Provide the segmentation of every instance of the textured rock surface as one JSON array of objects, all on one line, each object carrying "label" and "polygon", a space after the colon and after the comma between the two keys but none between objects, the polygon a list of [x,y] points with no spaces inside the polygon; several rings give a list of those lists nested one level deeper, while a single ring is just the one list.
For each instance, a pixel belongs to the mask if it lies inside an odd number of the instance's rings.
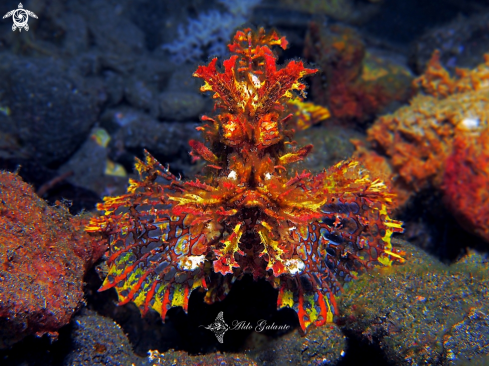
[{"label": "textured rock surface", "polygon": [[446,360],[446,365],[456,365],[458,360],[469,361],[473,359],[477,359],[479,356],[484,355],[489,359],[489,317],[484,313],[472,307],[469,312],[463,320],[453,326],[448,333],[443,338],[444,355]]},{"label": "textured rock surface", "polygon": [[119,325],[107,318],[98,315],[92,311],[84,310],[82,314],[77,316],[73,320],[73,329],[71,349],[64,362],[65,366],[84,366],[86,365],[97,366],[142,365],[142,360],[133,353],[131,345]]},{"label": "textured rock surface", "polygon": [[438,189],[442,186],[447,158],[453,153],[453,143],[456,136],[467,139],[478,136],[487,128],[488,102],[489,90],[486,86],[489,79],[489,56],[486,55],[484,62],[474,69],[465,69],[453,76],[440,64],[440,54],[435,52],[425,73],[414,81],[419,91],[408,106],[403,106],[393,113],[379,117],[368,130],[368,139],[377,150],[388,162],[392,169],[395,180],[395,189],[404,190],[411,195],[423,189],[430,188]]},{"label": "textured rock surface", "polygon": [[68,73],[61,62],[45,59],[34,59],[0,56],[0,99],[4,108],[8,107],[11,113],[7,122],[10,126],[5,127],[0,125],[1,129],[11,130],[22,146],[27,150],[29,157],[47,165],[60,163],[76,150],[86,137],[95,121],[98,110],[95,99],[90,95],[82,91],[82,82],[75,73]]},{"label": "textured rock surface", "polygon": [[123,193],[128,182],[128,178],[125,170],[122,167],[107,159],[108,151],[107,147],[102,145],[97,139],[100,131],[103,131],[104,135],[110,139],[109,135],[105,135],[106,131],[101,129],[94,129],[89,137],[69,160],[58,169],[59,173],[69,175],[67,181],[79,187],[95,192],[99,197],[116,192]]},{"label": "textured rock surface", "polygon": [[407,251],[407,264],[382,270],[376,275],[363,275],[360,280],[348,285],[339,301],[340,310],[344,329],[353,332],[366,341],[378,344],[390,361],[400,365],[439,364],[444,362],[449,358],[456,360],[469,359],[475,355],[480,356],[488,353],[487,345],[488,335],[484,332],[487,328],[487,313],[489,309],[489,276],[484,267],[471,265],[470,261],[449,267],[429,257],[406,242],[402,242],[402,248]]},{"label": "textured rock surface", "polygon": [[79,12],[88,20],[87,25],[90,32],[93,38],[93,43],[100,49],[107,53],[120,54],[142,54],[145,50],[145,44],[144,33],[131,21],[127,17],[121,16],[126,4],[123,2],[117,6],[109,1],[105,2],[99,1],[74,1],[71,5],[72,10]]},{"label": "textured rock surface", "polygon": [[341,332],[337,326],[333,324],[329,324],[318,328],[310,330],[305,337],[300,336],[297,331],[292,332],[278,339],[260,350],[250,352],[249,354],[259,365],[284,365],[288,364],[295,365],[320,365],[324,364],[331,365],[336,365],[342,358],[345,353],[346,345],[346,338]]},{"label": "textured rock surface", "polygon": [[150,85],[141,80],[133,79],[127,81],[124,91],[124,96],[131,106],[140,110],[149,112],[152,115],[156,116],[158,108],[157,102],[156,95],[154,88]]},{"label": "textured rock surface", "polygon": [[184,121],[193,120],[197,121],[205,106],[205,100],[198,93],[184,92],[164,92],[159,95],[159,116],[162,120],[169,121]]},{"label": "textured rock surface", "polygon": [[64,207],[50,207],[32,191],[32,187],[25,183],[15,174],[0,171],[0,348],[5,348],[28,335],[35,334],[39,336],[46,334],[56,337],[58,329],[69,322],[71,317],[83,300],[83,277],[88,266],[99,258],[106,248],[97,246],[96,242],[80,228],[84,220],[80,217],[72,217]]},{"label": "textured rock surface", "polygon": [[143,365],[160,366],[171,366],[175,365],[190,366],[198,365],[203,366],[225,365],[228,366],[257,366],[258,364],[245,355],[239,354],[220,354],[216,353],[203,355],[190,356],[187,352],[170,350],[170,351],[164,353],[160,353],[156,351],[150,351],[150,355],[148,359]]},{"label": "textured rock surface", "polygon": [[113,110],[107,118],[107,120],[118,121],[113,123],[118,123],[122,126],[117,132],[113,134],[113,138],[109,145],[110,152],[109,157],[113,160],[119,162],[125,166],[128,171],[132,170],[134,162],[134,155],[141,157],[143,156],[143,150],[146,149],[156,156],[159,160],[165,164],[172,162],[171,166],[173,171],[181,172],[189,170],[190,161],[188,140],[199,138],[200,136],[199,132],[195,130],[197,123],[187,123],[183,124],[172,122],[158,122],[147,115],[131,109]]},{"label": "textured rock surface", "polygon": [[203,355],[190,355],[184,351],[169,350],[165,352],[149,351],[147,358],[139,357],[134,355],[131,346],[121,328],[110,319],[100,316],[91,311],[83,310],[81,315],[74,318],[73,322],[74,328],[72,338],[72,346],[69,354],[66,358],[64,364],[69,365],[180,365],[250,365],[279,366],[288,364],[297,365],[336,365],[343,357],[346,346],[345,337],[335,325],[330,325],[311,330],[304,338],[296,331],[290,333],[273,341],[269,342],[261,349],[244,353],[210,353]]},{"label": "textured rock surface", "polygon": [[315,126],[298,132],[295,139],[299,145],[313,144],[314,148],[304,161],[291,168],[300,171],[303,169],[309,169],[315,172],[318,172],[352,156],[355,149],[354,145],[350,141],[350,139],[358,139],[363,138],[361,134],[352,129],[347,129],[336,126]]},{"label": "textured rock surface", "polygon": [[328,107],[333,117],[345,122],[363,123],[394,105],[407,101],[411,93],[411,84],[412,76],[403,59],[391,53],[368,49],[362,37],[352,28],[337,24],[330,24],[326,25],[311,22],[305,44],[304,54],[306,58],[315,61],[322,72],[313,77],[311,91],[315,102]]},{"label": "textured rock surface", "polygon": [[489,15],[484,12],[469,16],[460,16],[448,23],[430,30],[412,44],[411,49],[411,62],[416,72],[421,73],[423,72],[434,51],[437,50],[441,53],[441,61],[446,68],[452,71],[457,67],[467,67],[471,68],[475,67],[479,64],[483,54],[487,52],[489,45],[489,37],[487,31],[487,26],[489,19]]},{"label": "textured rock surface", "polygon": [[459,222],[463,226],[469,231],[478,235],[489,244],[489,193],[488,189],[489,185],[489,129],[485,129],[479,134],[475,136],[455,136],[454,143],[453,153],[448,157],[442,187],[444,194],[445,202]]}]

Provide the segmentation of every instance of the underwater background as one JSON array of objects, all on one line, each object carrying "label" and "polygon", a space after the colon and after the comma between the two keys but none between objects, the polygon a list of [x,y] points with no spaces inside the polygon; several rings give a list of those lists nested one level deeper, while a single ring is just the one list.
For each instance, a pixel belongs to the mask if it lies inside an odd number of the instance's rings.
[{"label": "underwater background", "polygon": [[[489,2],[482,0],[194,0],[169,1],[125,0],[33,0],[22,3],[3,0],[0,9],[0,69],[0,365],[465,365],[489,365]],[[287,38],[287,48],[273,48],[279,66],[298,60],[319,72],[304,79],[308,104],[291,104],[297,146],[314,145],[310,154],[291,168],[291,177],[304,170],[316,175],[346,159],[353,159],[381,180],[395,196],[390,217],[403,222],[404,233],[394,233],[391,245],[403,255],[404,261],[356,275],[342,275],[342,290],[335,296],[338,309],[333,321],[320,326],[311,325],[304,336],[297,312],[290,308],[277,309],[278,292],[268,281],[247,276],[235,281],[225,297],[209,305],[202,290],[192,291],[186,313],[175,299],[164,320],[151,309],[144,316],[133,302],[117,306],[124,296],[113,289],[98,291],[110,271],[106,247],[86,229],[103,198],[125,195],[131,179],[138,179],[134,158],[145,159],[145,149],[178,179],[189,180],[206,174],[203,159],[188,152],[198,150],[189,140],[201,140],[202,115],[215,116],[213,95],[199,91],[204,82],[192,74],[217,56],[219,65],[231,56],[227,46],[237,30],[262,28]],[[218,325],[227,328],[223,343],[213,333]]]}]

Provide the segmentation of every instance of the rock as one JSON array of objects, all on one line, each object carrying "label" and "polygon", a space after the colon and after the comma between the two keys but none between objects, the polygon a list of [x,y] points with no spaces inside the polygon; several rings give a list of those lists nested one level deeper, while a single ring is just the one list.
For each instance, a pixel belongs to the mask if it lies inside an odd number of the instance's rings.
[{"label": "rock", "polygon": [[465,69],[452,77],[440,63],[440,55],[437,51],[432,57],[425,73],[413,82],[418,90],[417,94],[410,100],[409,104],[400,108],[393,113],[380,116],[367,131],[368,139],[374,149],[385,157],[392,168],[394,185],[408,192],[413,196],[422,190],[432,188],[441,189],[448,159],[454,149],[454,141],[456,136],[467,139],[473,135],[480,135],[482,131],[487,128],[485,124],[479,124],[478,119],[470,119],[465,116],[483,116],[489,105],[488,99],[489,91],[484,85],[489,79],[489,58],[474,69]]},{"label": "rock", "polygon": [[133,107],[143,111],[148,112],[153,116],[157,115],[158,106],[156,100],[156,92],[153,87],[144,81],[135,79],[132,79],[126,83],[124,90],[124,94],[126,99]]},{"label": "rock", "polygon": [[[152,85],[156,90],[161,91],[166,87],[176,68],[174,64],[164,58],[156,57],[152,55],[144,58],[138,58],[135,68],[134,73],[135,78],[142,80]],[[189,70],[189,75],[191,76],[194,70]]]},{"label": "rock", "polygon": [[168,82],[167,91],[172,92],[177,92],[175,91],[184,92],[190,92],[199,93],[200,88],[203,84],[201,79],[194,77],[193,74],[196,68],[195,65],[191,65],[183,64],[178,67],[171,75]]},{"label": "rock", "polygon": [[361,134],[352,129],[348,129],[336,126],[313,126],[296,134],[295,139],[300,147],[309,144],[313,144],[313,148],[310,154],[305,158],[303,162],[292,168],[301,171],[305,169],[315,172],[319,172],[343,160],[350,158],[355,150],[354,146],[349,139],[362,139]]},{"label": "rock", "polygon": [[109,98],[108,89],[105,82],[101,77],[97,76],[88,76],[84,78],[84,89],[90,93],[92,99],[97,105],[101,106],[106,104]]},{"label": "rock", "polygon": [[[40,55],[45,56],[48,50],[60,56],[66,56],[70,57],[82,54],[88,51],[90,46],[90,42],[87,25],[84,17],[77,13],[72,12],[67,2],[57,1],[52,1],[51,3],[33,2],[28,5],[29,10],[33,11],[42,21],[29,22],[29,25],[36,34],[35,44],[29,45],[33,48],[29,51],[33,53],[39,52]],[[26,42],[28,46],[30,42]]]},{"label": "rock", "polygon": [[146,50],[144,37],[144,33],[133,23],[123,15],[123,5],[110,4],[109,2],[95,1],[81,3],[73,9],[79,10],[84,16],[90,33],[93,38],[93,42],[99,49],[109,54],[124,54],[141,55]]},{"label": "rock", "polygon": [[489,317],[481,311],[475,308],[471,308],[464,319],[452,327],[448,334],[443,337],[443,342],[445,361],[447,365],[455,365],[462,361],[469,361],[482,355],[486,355],[486,360],[489,360]]},{"label": "rock", "polygon": [[190,161],[188,140],[200,138],[200,133],[194,129],[199,124],[193,123],[157,122],[147,115],[131,109],[121,109],[119,113],[114,109],[111,114],[116,122],[123,125],[113,136],[113,139],[109,145],[111,151],[109,157],[113,160],[119,162],[125,166],[128,171],[131,171],[134,164],[134,155],[141,157],[145,148],[163,164],[170,163],[173,172],[187,170]]},{"label": "rock", "polygon": [[[14,134],[4,131],[0,131],[0,158],[5,159],[20,157],[28,158],[28,153],[22,150],[20,143],[17,139]],[[0,126],[2,126],[2,121],[0,121]]]},{"label": "rock", "polygon": [[419,73],[423,73],[435,49],[439,51],[441,60],[444,67],[453,72],[456,67],[473,68],[477,66],[489,47],[489,37],[487,31],[487,25],[489,21],[489,15],[486,11],[468,17],[460,16],[447,24],[431,29],[412,44],[411,49],[410,61],[414,68]]},{"label": "rock", "polygon": [[[146,45],[151,51],[161,44],[173,40],[177,35],[177,24],[189,18],[189,10],[188,6],[189,2],[158,2],[143,0],[133,0],[129,2],[127,15],[145,34]],[[192,7],[200,10],[205,3],[203,0],[192,0]]]},{"label": "rock", "polygon": [[[143,57],[134,64],[133,70],[130,71],[130,77],[124,80],[124,95],[127,101],[130,105],[143,111],[149,112],[152,116],[157,117],[158,113],[158,109],[157,94],[163,90],[166,86],[169,78],[175,67],[166,61],[147,56],[149,57]],[[114,86],[119,86],[122,78],[120,74],[111,75],[109,71],[110,80]]]},{"label": "rock", "polygon": [[202,113],[205,107],[205,99],[200,95],[196,93],[172,91],[162,92],[158,97],[159,103],[159,118],[166,121],[198,121],[201,113]]},{"label": "rock", "polygon": [[114,108],[107,108],[103,113],[100,118],[100,123],[101,127],[105,129],[110,135],[114,135],[121,127],[131,122],[135,123],[139,120],[143,118],[151,118],[136,109],[126,106],[118,106]]},{"label": "rock", "polygon": [[[447,357],[449,350],[445,348],[444,343],[451,347],[453,353],[458,359],[469,358],[478,352],[488,354],[489,348],[482,346],[488,342],[482,335],[486,326],[487,318],[477,315],[477,320],[470,320],[471,309],[467,317],[468,309],[474,308],[486,315],[489,308],[489,276],[486,271],[476,272],[469,265],[461,264],[451,268],[440,263],[404,241],[396,241],[394,245],[399,245],[407,252],[405,264],[362,275],[359,280],[347,284],[339,301],[342,329],[357,335],[364,341],[378,344],[391,362],[400,365],[441,364]],[[459,331],[464,328],[469,334]]]},{"label": "rock", "polygon": [[123,54],[109,54],[93,48],[88,51],[70,60],[72,69],[83,76],[99,76],[104,72],[109,70],[123,76],[131,74],[134,72],[136,60],[131,55]]},{"label": "rock", "polygon": [[4,56],[0,58],[0,97],[3,107],[8,107],[11,112],[10,116],[13,126],[14,134],[31,158],[45,165],[59,164],[72,154],[85,139],[95,121],[98,110],[95,99],[81,89],[82,83],[75,73],[68,74],[65,70],[65,66],[62,62],[46,59],[33,59]]},{"label": "rock", "polygon": [[68,56],[73,56],[87,51],[89,47],[89,34],[86,22],[80,14],[66,13],[61,16],[54,19],[63,25],[63,29],[66,35],[63,41],[63,53]]},{"label": "rock", "polygon": [[480,278],[485,278],[489,272],[489,260],[488,255],[484,256],[472,250],[468,250],[470,251],[463,257],[450,267],[452,271],[463,271],[468,273],[472,276],[476,276]]},{"label": "rock", "polygon": [[134,71],[137,60],[133,55],[129,54],[111,53],[107,53],[100,51],[100,66],[104,69],[108,69],[113,70],[123,75],[128,75]]},{"label": "rock", "polygon": [[100,196],[108,195],[121,194],[125,193],[128,177],[121,172],[120,176],[114,175],[110,169],[110,165],[115,163],[108,161],[108,152],[106,147],[96,140],[98,131],[106,131],[101,129],[94,129],[93,133],[89,137],[75,154],[64,164],[59,169],[59,174],[71,173],[66,180],[72,184],[95,192]]},{"label": "rock", "polygon": [[143,359],[135,355],[132,350],[132,347],[119,325],[107,318],[100,316],[94,311],[84,310],[81,314],[75,317],[73,321],[73,329],[71,349],[63,364],[67,366],[82,366],[86,365],[97,366],[142,365]]},{"label": "rock", "polygon": [[287,334],[260,350],[249,352],[249,356],[255,360],[259,364],[264,366],[283,365],[289,364],[294,365],[337,365],[345,353],[346,345],[346,338],[341,332],[337,326],[333,324],[328,324],[318,328],[312,329],[303,337],[296,331]]},{"label": "rock", "polygon": [[190,149],[188,146],[188,140],[195,139],[200,137],[200,133],[194,129],[199,125],[196,123],[187,123],[185,124],[173,122],[157,122],[147,115],[140,113],[139,118],[135,118],[131,120],[120,129],[114,136],[114,144],[118,145],[122,140],[123,146],[127,149],[145,148],[149,150],[155,155],[166,156],[168,160],[179,153],[184,149],[187,156]]},{"label": "rock", "polygon": [[101,257],[105,250],[95,239],[82,230],[88,219],[78,216],[73,218],[64,206],[49,206],[33,192],[32,187],[22,181],[16,174],[0,171],[0,348],[6,348],[28,335],[40,336],[47,334],[56,339],[58,329],[69,322],[71,317],[83,300],[83,277],[89,266]]},{"label": "rock", "polygon": [[489,244],[489,206],[487,203],[489,200],[489,193],[487,189],[489,185],[489,129],[487,129],[470,136],[459,135],[455,136],[453,144],[453,151],[446,161],[442,187],[444,195],[444,201],[454,216],[466,230],[479,236]]},{"label": "rock", "polygon": [[124,81],[123,77],[119,74],[113,71],[107,70],[103,74],[107,92],[107,103],[110,107],[116,105],[121,102],[124,95]]},{"label": "rock", "polygon": [[144,365],[159,366],[172,366],[176,365],[187,366],[192,366],[196,365],[205,366],[223,365],[230,366],[257,366],[257,363],[249,359],[246,355],[240,354],[223,353],[223,354],[214,353],[210,354],[192,356],[187,353],[188,352],[171,350],[164,353],[160,353],[157,351],[149,351],[148,363]]},{"label": "rock", "polygon": [[382,7],[376,1],[359,4],[352,0],[332,1],[313,1],[307,0],[303,1],[283,0],[282,1],[286,8],[295,9],[309,13],[318,16],[330,17],[338,21],[357,25],[365,23],[375,15]]},{"label": "rock", "polygon": [[397,54],[381,49],[368,48],[362,36],[353,28],[337,24],[326,25],[315,22],[311,22],[305,42],[304,51],[305,57],[315,62],[321,71],[312,78],[311,92],[315,103],[328,107],[332,117],[344,122],[366,123],[377,115],[393,108],[393,105],[398,105],[407,101],[412,93],[411,85],[413,76],[405,64],[405,60]]}]

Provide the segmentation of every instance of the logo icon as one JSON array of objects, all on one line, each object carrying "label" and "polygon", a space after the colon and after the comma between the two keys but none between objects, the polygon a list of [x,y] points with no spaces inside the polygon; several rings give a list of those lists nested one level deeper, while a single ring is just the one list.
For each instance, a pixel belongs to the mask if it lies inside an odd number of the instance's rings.
[{"label": "logo icon", "polygon": [[221,311],[217,316],[215,322],[205,327],[205,328],[214,332],[216,336],[216,337],[220,343],[223,343],[223,337],[224,335],[230,328],[224,320],[223,315],[223,311]]},{"label": "logo icon", "polygon": [[38,17],[31,11],[24,9],[22,3],[19,3],[18,8],[9,12],[3,16],[3,19],[12,16],[14,25],[13,23],[12,30],[14,31],[18,28],[20,33],[22,29],[23,27],[27,32],[29,29],[29,27],[27,23],[28,21],[29,16],[33,17],[37,19]]}]

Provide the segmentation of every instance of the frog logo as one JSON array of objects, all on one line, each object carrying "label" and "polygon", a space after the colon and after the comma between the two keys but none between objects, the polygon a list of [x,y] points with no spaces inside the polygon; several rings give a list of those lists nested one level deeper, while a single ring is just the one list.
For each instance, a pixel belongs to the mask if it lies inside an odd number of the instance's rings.
[{"label": "frog logo", "polygon": [[29,30],[29,27],[27,23],[28,21],[29,16],[33,17],[37,19],[38,18],[36,14],[35,14],[31,11],[24,9],[22,3],[19,3],[18,8],[9,12],[3,16],[3,19],[12,16],[14,25],[13,23],[12,30],[14,31],[18,28],[20,33],[23,28],[27,31]]}]

